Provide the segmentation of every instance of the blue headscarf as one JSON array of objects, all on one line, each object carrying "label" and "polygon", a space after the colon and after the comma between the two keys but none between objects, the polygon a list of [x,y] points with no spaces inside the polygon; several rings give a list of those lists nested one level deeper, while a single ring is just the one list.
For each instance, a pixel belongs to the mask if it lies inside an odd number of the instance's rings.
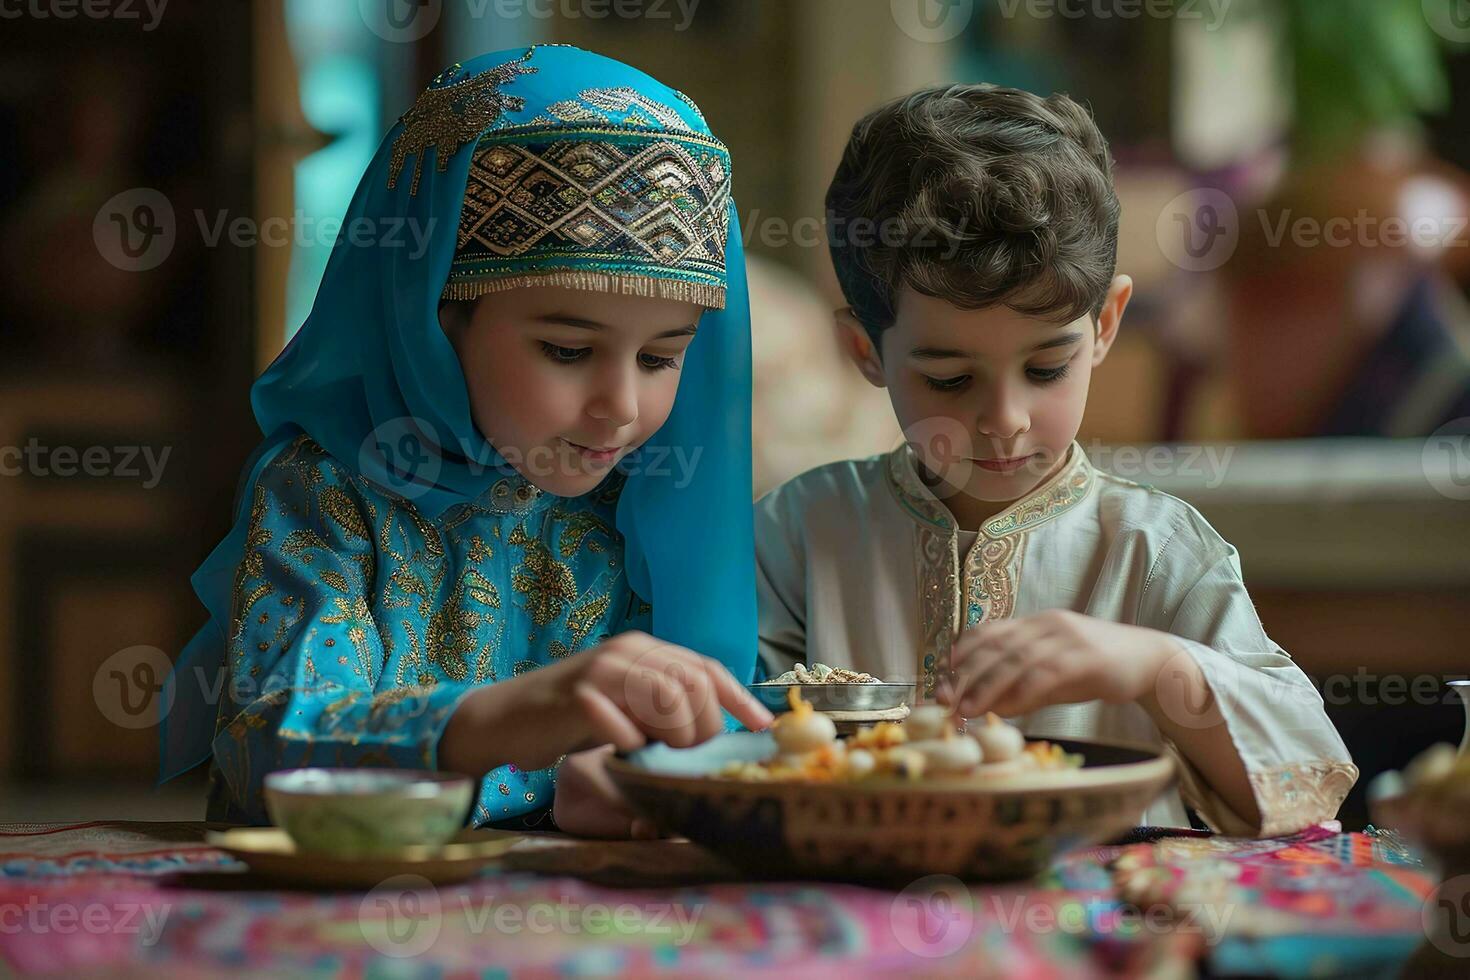
[{"label": "blue headscarf", "polygon": [[[222,674],[233,580],[244,552],[249,503],[257,477],[280,449],[304,431],[339,462],[412,501],[427,520],[480,496],[512,468],[473,425],[465,377],[437,316],[440,302],[533,283],[688,300],[708,307],[684,360],[677,398],[667,422],[645,446],[619,463],[627,478],[616,509],[630,587],[651,604],[654,635],[719,659],[742,682],[752,679],[756,648],[750,461],[750,336],[744,260],[735,206],[729,194],[729,158],[690,99],[627,65],[569,46],[555,45],[486,54],[440,74],[386,136],[352,199],[308,321],[252,388],[252,407],[265,438],[245,466],[232,530],[191,579],[211,618],[183,651],[160,699],[162,781],[208,759],[218,704],[210,689]],[[670,458],[696,461],[691,474],[671,475]]]}]

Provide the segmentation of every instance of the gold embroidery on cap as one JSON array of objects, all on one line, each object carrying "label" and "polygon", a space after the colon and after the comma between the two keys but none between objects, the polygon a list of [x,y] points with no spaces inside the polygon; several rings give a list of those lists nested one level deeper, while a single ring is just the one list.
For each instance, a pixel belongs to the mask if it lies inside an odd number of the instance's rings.
[{"label": "gold embroidery on cap", "polygon": [[518,61],[506,63],[462,82],[438,88],[425,89],[410,109],[400,119],[403,129],[393,143],[387,187],[393,190],[410,153],[416,156],[409,196],[416,196],[425,152],[431,146],[436,150],[437,171],[445,172],[448,158],[463,145],[475,139],[504,112],[524,109],[525,99],[498,91],[498,87],[522,75],[534,73],[538,69],[524,66],[534,52],[533,47]]}]

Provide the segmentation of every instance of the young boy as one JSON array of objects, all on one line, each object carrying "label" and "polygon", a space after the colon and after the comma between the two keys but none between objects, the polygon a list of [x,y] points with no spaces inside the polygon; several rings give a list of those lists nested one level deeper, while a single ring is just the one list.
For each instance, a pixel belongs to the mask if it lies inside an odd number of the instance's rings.
[{"label": "young boy", "polygon": [[1165,746],[1181,763],[1181,792],[1162,797],[1142,819],[1153,825],[1188,825],[1184,801],[1217,831],[1265,836],[1288,833],[1333,816],[1358,774],[1306,676],[1264,632],[1243,583],[1236,553],[1193,508],[1175,497],[1096,471],[1076,441],[1091,377],[1117,336],[1133,283],[1115,272],[1119,212],[1106,142],[1087,112],[1063,94],[1048,98],[986,84],[929,89],[883,106],[856,124],[827,196],[831,254],[848,306],[835,314],[841,343],[868,382],[887,389],[907,441],[890,455],[828,465],[799,476],[756,503],[761,660],[772,674],[815,660],[908,682],[968,719],[992,710],[1037,737],[1100,737]]}]

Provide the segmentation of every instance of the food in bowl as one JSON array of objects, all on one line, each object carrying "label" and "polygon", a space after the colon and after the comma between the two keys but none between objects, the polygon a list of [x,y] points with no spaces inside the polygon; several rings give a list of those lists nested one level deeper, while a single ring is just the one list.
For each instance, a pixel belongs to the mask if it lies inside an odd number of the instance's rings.
[{"label": "food in bowl", "polygon": [[[812,767],[817,778],[772,778],[768,761],[783,753],[769,731],[727,733],[686,749],[656,743],[604,762],[609,776],[630,803],[667,833],[684,836],[717,853],[751,876],[776,879],[809,878],[904,885],[931,873],[990,880],[1024,878],[1042,871],[1062,851],[1110,839],[1138,823],[1148,806],[1176,778],[1174,760],[1158,748],[1094,741],[1056,740],[1054,752],[1086,759],[1083,769],[1029,770],[1001,778],[986,777],[983,764],[968,776],[831,778],[832,768]],[[762,769],[748,778],[720,778],[738,762]]]},{"label": "food in bowl", "polygon": [[791,711],[777,718],[771,729],[776,751],[765,760],[731,762],[717,773],[720,777],[754,781],[858,782],[872,778],[890,777],[908,780],[1000,776],[1032,771],[1051,771],[1081,768],[1083,757],[1046,741],[1027,742],[1021,732],[992,713],[971,733],[957,732],[947,711],[938,705],[920,705],[901,723],[884,722],[863,730],[846,741],[838,739],[834,722],[807,704],[796,687],[789,691]]},{"label": "food in bowl", "polygon": [[879,679],[865,672],[860,672],[845,668],[835,668],[822,663],[813,663],[809,670],[803,663],[796,663],[793,668],[773,678],[759,682],[753,686],[772,685],[803,684],[881,683]]}]

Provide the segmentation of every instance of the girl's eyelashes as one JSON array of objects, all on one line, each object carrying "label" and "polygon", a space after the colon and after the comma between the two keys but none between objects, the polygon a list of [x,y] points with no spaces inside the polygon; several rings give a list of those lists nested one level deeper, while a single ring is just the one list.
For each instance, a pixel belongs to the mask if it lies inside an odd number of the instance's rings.
[{"label": "girl's eyelashes", "polygon": [[640,363],[643,368],[651,372],[677,368],[679,363],[677,357],[665,356],[650,354],[640,354]]},{"label": "girl's eyelashes", "polygon": [[[551,361],[561,364],[570,364],[580,362],[592,354],[592,348],[571,348],[544,341],[537,341],[543,352]],[[679,367],[679,358],[675,356],[664,356],[646,353],[640,353],[638,362],[642,368],[650,373]]]},{"label": "girl's eyelashes", "polygon": [[540,346],[547,357],[551,360],[558,363],[572,363],[582,360],[591,353],[591,348],[569,348],[543,341],[539,341]]}]

